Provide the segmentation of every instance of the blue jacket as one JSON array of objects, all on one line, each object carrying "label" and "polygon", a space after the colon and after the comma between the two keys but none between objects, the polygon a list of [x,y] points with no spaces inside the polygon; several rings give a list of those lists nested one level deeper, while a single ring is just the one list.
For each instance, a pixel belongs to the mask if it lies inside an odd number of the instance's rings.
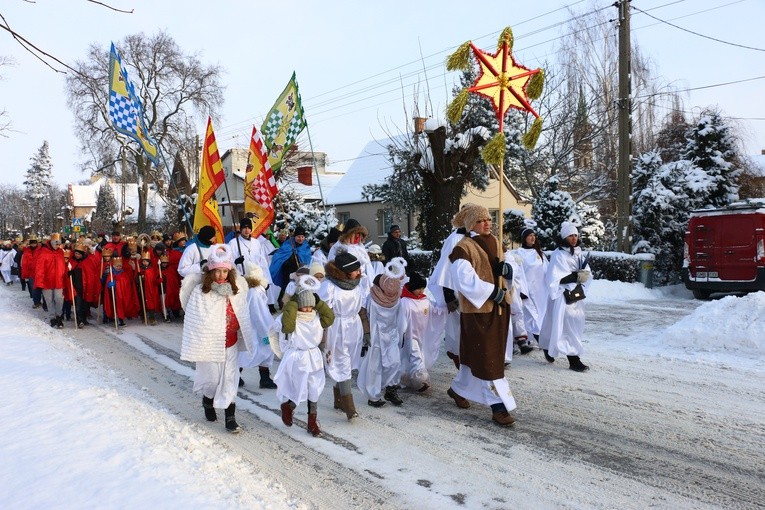
[{"label": "blue jacket", "polygon": [[298,267],[309,264],[311,259],[311,252],[309,244],[306,240],[300,245],[296,244],[293,236],[283,243],[281,247],[273,254],[272,260],[269,268],[272,279],[275,284],[280,287],[284,287],[287,283],[283,269],[286,263],[290,272],[294,272],[297,268],[294,261],[289,261],[293,254],[297,255],[298,263]]}]

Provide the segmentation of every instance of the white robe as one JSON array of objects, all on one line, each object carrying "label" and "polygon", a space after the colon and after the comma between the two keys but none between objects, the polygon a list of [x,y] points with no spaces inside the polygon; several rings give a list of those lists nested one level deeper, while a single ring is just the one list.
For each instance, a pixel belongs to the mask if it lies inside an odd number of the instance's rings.
[{"label": "white robe", "polygon": [[386,308],[379,305],[370,298],[367,305],[368,318],[370,323],[370,345],[366,354],[362,359],[357,380],[357,384],[363,395],[369,400],[380,400],[386,387],[398,384],[400,379],[399,369],[401,362],[401,342],[403,326],[400,301],[390,308]]},{"label": "white robe", "polygon": [[403,332],[403,345],[401,349],[401,383],[406,386],[417,390],[425,384],[430,384],[429,370],[437,359],[441,338],[436,336],[433,326],[432,315],[434,311],[433,303],[426,297],[422,299],[414,299],[407,297],[401,297]]},{"label": "white robe", "polygon": [[[190,243],[184,250],[178,264],[178,272],[181,277],[185,278],[192,274],[201,274],[202,271],[200,263],[202,259],[207,259],[211,246],[204,247],[195,243]],[[200,249],[201,251],[201,258],[200,255]]]},{"label": "white robe", "polygon": [[323,358],[319,345],[322,341],[323,331],[319,317],[315,312],[307,313],[299,313],[294,332],[286,335],[282,332],[281,316],[274,325],[274,329],[279,333],[279,344],[282,354],[282,358],[274,378],[277,388],[276,394],[280,403],[291,401],[298,405],[304,401],[318,402],[325,385],[325,378]]},{"label": "white robe", "polygon": [[539,335],[543,318],[545,314],[547,303],[547,287],[545,283],[545,277],[549,262],[545,257],[540,257],[536,250],[532,248],[520,248],[514,251],[522,260],[522,270],[525,276],[526,288],[521,290],[528,298],[523,300],[524,316],[526,328],[529,334],[535,335]]},{"label": "white robe", "polygon": [[342,289],[327,279],[322,282],[319,292],[320,297],[333,311],[335,315],[335,321],[326,331],[325,362],[327,373],[334,381],[339,382],[350,380],[352,376],[351,371],[359,368],[363,334],[363,330],[361,320],[358,314],[366,299],[363,289],[369,287],[365,284],[366,276],[362,276],[362,280],[354,289],[348,290]]},{"label": "white robe", "polygon": [[[454,230],[446,239],[443,244],[438,262],[428,280],[428,290],[435,300],[436,307],[440,309],[446,307],[443,291],[444,287],[455,290],[451,275],[451,263],[449,256],[456,245],[465,235]],[[458,355],[459,351],[460,323],[460,313],[458,310],[450,313],[446,316],[443,333],[445,346],[446,351]]]},{"label": "white robe", "polygon": [[[545,280],[548,292],[548,298],[546,312],[541,326],[539,342],[541,348],[548,350],[550,356],[555,357],[560,355],[573,356],[581,356],[584,352],[582,341],[585,323],[585,299],[572,304],[566,304],[563,294],[563,290],[572,290],[577,283],[560,284],[561,279],[580,269],[590,269],[581,267],[585,258],[580,247],[576,247],[572,256],[569,249],[557,249],[552,253]],[[586,294],[592,279],[583,284]]]},{"label": "white robe", "polygon": [[523,304],[520,294],[526,285],[524,274],[521,267],[515,259],[512,252],[506,251],[504,255],[504,261],[513,267],[513,277],[511,282],[506,281],[508,292],[511,292],[511,301],[510,305],[511,319],[508,330],[507,343],[505,355],[505,363],[509,363],[512,361],[515,338],[526,336],[528,335],[525,325],[525,316]]},{"label": "white robe", "polygon": [[327,257],[329,261],[334,261],[336,255],[338,250],[343,250],[351,254],[357,258],[360,264],[360,270],[363,275],[368,275],[368,279],[362,282],[364,286],[363,291],[365,295],[369,293],[370,286],[374,277],[374,268],[373,268],[367,251],[363,244],[344,244],[337,242],[331,247]]},{"label": "white robe", "polygon": [[[257,265],[263,270],[264,276],[268,284],[272,283],[269,267],[269,259],[266,245],[257,238],[252,238],[246,239],[241,236],[237,236],[227,243],[232,251],[234,260],[242,256],[247,260]],[[235,267],[240,274],[244,275],[243,264],[235,264]]]},{"label": "white robe", "polygon": [[269,333],[274,322],[274,320],[268,308],[266,291],[262,286],[247,289],[247,303],[252,333],[252,341],[253,351],[250,353],[245,351],[239,354],[239,366],[243,368],[253,368],[257,366],[271,367],[274,359],[274,353],[270,346]]}]

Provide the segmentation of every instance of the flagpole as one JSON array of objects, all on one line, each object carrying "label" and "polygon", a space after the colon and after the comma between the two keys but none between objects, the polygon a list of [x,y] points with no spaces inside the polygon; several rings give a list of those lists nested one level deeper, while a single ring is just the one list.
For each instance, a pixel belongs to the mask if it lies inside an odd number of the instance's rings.
[{"label": "flagpole", "polygon": [[306,131],[308,137],[309,145],[312,155],[312,164],[317,180],[324,216],[326,216],[326,207],[321,186],[318,169],[316,164],[315,155],[312,143],[309,126],[307,121],[304,116],[305,123],[305,127]]}]

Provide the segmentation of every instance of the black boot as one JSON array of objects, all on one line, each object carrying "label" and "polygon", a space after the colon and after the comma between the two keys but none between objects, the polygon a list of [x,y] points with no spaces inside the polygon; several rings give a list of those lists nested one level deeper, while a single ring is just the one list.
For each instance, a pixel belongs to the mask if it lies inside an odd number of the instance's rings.
[{"label": "black boot", "polygon": [[206,419],[211,422],[217,421],[217,414],[213,406],[213,399],[203,396],[202,401]]},{"label": "black boot", "polygon": [[235,420],[235,404],[231,403],[225,410],[225,425],[227,430],[232,433],[240,433],[242,430]]},{"label": "black boot", "polygon": [[545,358],[549,363],[553,363],[555,360],[555,358],[549,355],[548,351],[549,350],[545,349],[543,351]]},{"label": "black boot", "polygon": [[276,389],[277,386],[270,377],[269,367],[259,367],[260,379],[259,387],[262,389]]},{"label": "black boot", "polygon": [[63,316],[57,316],[57,320],[56,327],[58,329],[63,329],[64,326],[63,321]]},{"label": "black boot", "polygon": [[395,386],[390,386],[386,387],[385,393],[384,395],[384,399],[390,402],[395,406],[399,406],[403,404],[403,400],[399,396],[397,392],[398,387],[394,385]]},{"label": "black boot", "polygon": [[589,370],[589,366],[583,364],[578,356],[568,356],[569,364],[570,364],[569,368],[576,372],[584,372]]}]

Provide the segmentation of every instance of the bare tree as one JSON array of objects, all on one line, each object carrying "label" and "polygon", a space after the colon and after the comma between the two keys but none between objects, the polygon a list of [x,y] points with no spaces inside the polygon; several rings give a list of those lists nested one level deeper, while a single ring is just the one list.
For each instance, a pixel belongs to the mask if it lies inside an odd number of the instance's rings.
[{"label": "bare tree", "polygon": [[[196,54],[185,55],[169,34],[163,32],[154,35],[136,34],[127,36],[122,42],[116,45],[145,109],[145,121],[150,135],[167,155],[196,155],[196,124],[207,115],[217,118],[216,112],[223,104],[223,87],[220,82],[221,67],[217,65],[204,65]],[[121,147],[109,123],[107,111],[109,88],[109,50],[94,44],[89,47],[87,58],[74,64],[77,73],[67,76],[68,104],[76,119],[77,133],[83,149],[89,159],[84,164],[102,168],[105,162],[118,159]],[[150,184],[168,180],[166,170],[155,168],[135,144],[127,144],[133,165],[128,165],[128,180],[139,183],[138,229],[143,230],[146,224],[146,201]],[[193,160],[185,161],[182,168],[195,168]]]}]

